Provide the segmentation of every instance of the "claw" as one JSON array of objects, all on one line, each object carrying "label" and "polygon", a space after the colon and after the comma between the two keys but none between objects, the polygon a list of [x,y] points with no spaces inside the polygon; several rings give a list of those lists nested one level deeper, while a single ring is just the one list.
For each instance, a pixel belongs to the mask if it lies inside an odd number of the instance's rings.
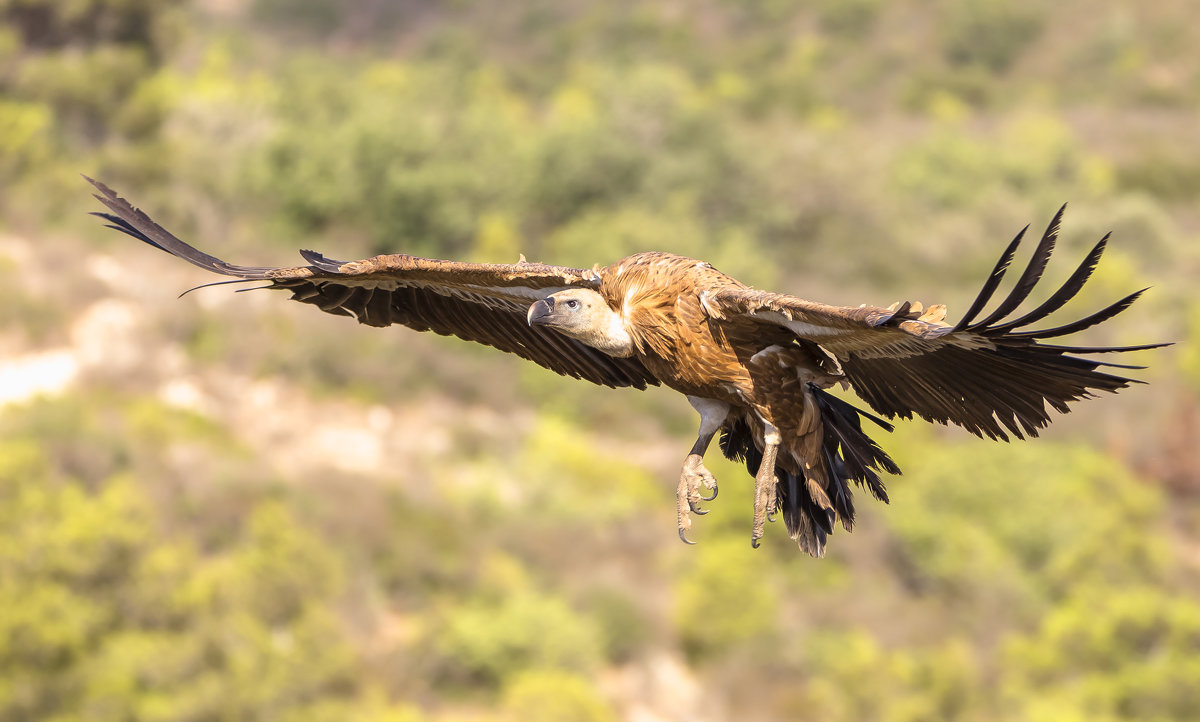
[{"label": "claw", "polygon": [[700,496],[699,499],[706,502],[714,500],[718,494],[718,486],[714,483],[711,488],[712,492],[710,496]]},{"label": "claw", "polygon": [[679,538],[686,544],[691,545],[695,545],[696,543],[686,538],[685,531],[681,526],[679,529]]},{"label": "claw", "polygon": [[702,509],[698,506],[696,502],[689,501],[689,507],[691,512],[697,515],[701,515],[702,516],[708,514],[709,510]]},{"label": "claw", "polygon": [[775,515],[776,511],[773,509],[766,512],[766,518],[767,522],[771,523],[775,523]]},{"label": "claw", "polygon": [[753,549],[758,549],[760,546],[759,539],[752,536],[751,544]]}]

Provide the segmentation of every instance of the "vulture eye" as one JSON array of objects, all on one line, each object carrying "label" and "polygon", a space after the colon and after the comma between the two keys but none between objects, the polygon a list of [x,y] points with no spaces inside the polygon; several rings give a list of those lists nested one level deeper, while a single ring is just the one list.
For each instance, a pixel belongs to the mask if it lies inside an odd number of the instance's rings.
[{"label": "vulture eye", "polygon": [[570,299],[566,301],[566,306],[571,309],[576,309],[579,305],[579,301],[575,299]]}]

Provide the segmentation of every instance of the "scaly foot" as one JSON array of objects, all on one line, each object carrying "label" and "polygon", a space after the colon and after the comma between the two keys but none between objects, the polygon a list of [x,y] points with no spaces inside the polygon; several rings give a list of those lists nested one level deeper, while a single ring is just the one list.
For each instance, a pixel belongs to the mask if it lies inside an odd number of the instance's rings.
[{"label": "scaly foot", "polygon": [[[717,485],[715,478],[705,467],[701,455],[693,453],[688,456],[682,468],[677,491],[677,521],[681,540],[689,544],[695,543],[687,539],[686,533],[691,527],[690,514],[704,515],[708,512],[699,508],[698,504],[702,501],[707,501],[716,497]],[[701,486],[713,492],[709,497],[700,496],[699,490]]]},{"label": "scaly foot", "polygon": [[776,495],[775,486],[777,482],[775,474],[775,465],[778,447],[778,440],[773,443],[768,439],[763,454],[763,458],[755,478],[754,513],[751,544],[753,548],[759,548],[759,540],[764,536],[764,528],[768,510],[773,510]]}]

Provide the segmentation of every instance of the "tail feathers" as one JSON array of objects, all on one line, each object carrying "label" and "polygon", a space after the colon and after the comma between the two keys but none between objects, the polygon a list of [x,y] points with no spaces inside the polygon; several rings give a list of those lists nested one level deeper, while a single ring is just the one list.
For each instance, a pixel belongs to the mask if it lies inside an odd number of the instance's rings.
[{"label": "tail feathers", "polygon": [[853,495],[847,483],[846,463],[838,456],[834,456],[827,445],[823,445],[822,451],[826,466],[829,472],[831,500],[844,529],[850,533],[853,529],[855,514],[853,499]]},{"label": "tail feathers", "polygon": [[[797,488],[795,510],[784,509],[783,517],[789,534],[798,544],[802,550],[814,557],[819,558],[824,556],[827,538],[833,531],[835,512],[831,506],[821,507],[820,498],[828,499],[811,480],[803,480],[804,489]],[[791,479],[796,479],[797,475],[786,472],[782,472]],[[817,491],[819,495],[814,498],[813,491]],[[798,483],[793,485],[799,487]]]},{"label": "tail feathers", "polygon": [[858,485],[867,487],[875,498],[885,503],[889,502],[885,486],[876,470],[881,470],[898,476],[902,472],[892,459],[863,431],[861,419],[866,417],[890,433],[894,428],[891,424],[811,384],[808,389],[813,395],[820,410],[825,432],[824,449],[828,457],[833,458],[830,475],[844,485],[847,479],[853,479]]},{"label": "tail feathers", "polygon": [[743,462],[751,476],[755,476],[762,461],[762,454],[755,443],[750,427],[743,418],[738,417],[729,422],[723,427],[719,443],[722,452],[725,457],[736,462]]},{"label": "tail feathers", "polygon": [[[869,489],[874,497],[886,503],[889,497],[877,471],[900,474],[899,466],[862,430],[861,418],[867,418],[889,431],[893,428],[890,424],[810,384],[809,391],[813,393],[821,413],[825,432],[822,445],[822,459],[810,461],[825,464],[826,475],[792,473],[778,465],[776,469],[778,510],[783,518],[789,534],[805,552],[815,557],[823,556],[828,537],[839,519],[844,529],[852,532],[855,512],[849,481]],[[727,458],[744,463],[752,476],[757,474],[762,458],[749,425],[739,418],[726,425],[721,432],[720,447]],[[824,487],[819,481],[823,475],[825,479]]]},{"label": "tail feathers", "polygon": [[806,478],[802,475],[777,468],[776,473],[778,481],[777,490],[778,510],[781,514],[790,537],[797,541],[800,548],[814,557],[823,557],[828,537],[833,533],[835,523],[842,512],[821,486],[812,478]]},{"label": "tail feathers", "polygon": [[837,517],[837,513],[830,501],[829,496],[813,476],[805,478],[805,487],[807,494],[801,496],[808,498],[811,503],[812,508],[808,508],[805,515],[809,518],[826,534],[832,534]]}]

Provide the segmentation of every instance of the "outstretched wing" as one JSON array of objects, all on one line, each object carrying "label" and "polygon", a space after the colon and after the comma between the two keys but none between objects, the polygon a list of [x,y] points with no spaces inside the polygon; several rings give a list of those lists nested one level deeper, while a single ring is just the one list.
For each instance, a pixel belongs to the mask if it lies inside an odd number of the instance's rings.
[{"label": "outstretched wing", "polygon": [[520,356],[559,373],[606,386],[643,388],[659,383],[635,358],[614,358],[548,328],[528,326],[525,313],[534,301],[569,287],[598,287],[599,281],[594,272],[542,264],[475,264],[422,258],[401,254],[380,256],[356,262],[338,262],[311,251],[300,251],[309,265],[289,268],[235,266],[195,249],[172,235],[105,185],[88,178],[100,192],[96,196],[112,213],[95,213],[109,222],[109,226],[205,269],[239,279],[265,281],[265,287],[291,291],[294,300],[312,304],[329,313],[356,317],[360,323],[376,326],[400,324],[419,331],[431,331],[485,344]]},{"label": "outstretched wing", "polygon": [[1043,274],[1056,241],[1064,206],[1055,216],[1009,295],[986,318],[976,321],[997,290],[1026,230],[1012,240],[965,316],[954,327],[942,322],[944,307],[934,307],[923,313],[921,307],[906,303],[895,309],[829,306],[789,296],[746,289],[722,289],[704,300],[711,313],[726,316],[738,314],[790,328],[799,338],[814,342],[836,357],[854,391],[878,412],[890,418],[917,415],[933,422],[958,424],[977,435],[1008,440],[1009,433],[1019,438],[1035,435],[1050,422],[1047,405],[1066,414],[1069,402],[1092,396],[1095,390],[1114,392],[1138,381],[1100,370],[1104,367],[1134,369],[1143,367],[1109,363],[1076,355],[1142,350],[1170,344],[1119,347],[1086,347],[1044,343],[1103,322],[1129,307],[1143,291],[1138,291],[1093,314],[1071,323],[1041,330],[1025,330],[1063,306],[1078,293],[1092,273],[1107,244],[1108,235],[1099,241],[1063,286],[1032,311],[1012,318]]}]

